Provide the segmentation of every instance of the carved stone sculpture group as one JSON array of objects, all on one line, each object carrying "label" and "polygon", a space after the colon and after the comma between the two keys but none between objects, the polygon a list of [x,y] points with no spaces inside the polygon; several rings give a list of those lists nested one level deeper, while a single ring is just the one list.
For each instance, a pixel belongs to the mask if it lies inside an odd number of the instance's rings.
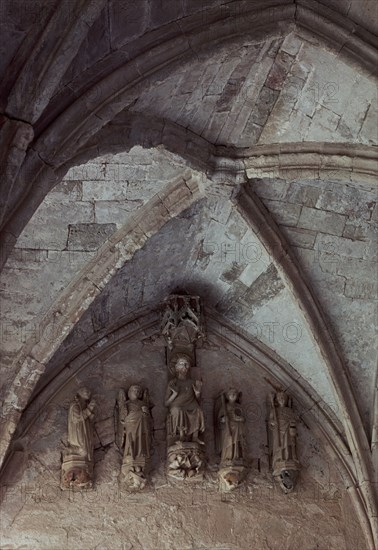
[{"label": "carved stone sculpture group", "polygon": [[[167,304],[163,322],[162,332],[167,342],[167,359],[169,376],[164,403],[167,409],[166,422],[167,462],[166,471],[168,476],[177,479],[201,479],[204,473],[206,456],[205,433],[205,419],[201,404],[202,381],[191,379],[190,370],[195,360],[195,341],[203,335],[200,320],[199,298],[187,296],[171,296]],[[120,389],[116,398],[115,413],[115,442],[123,458],[119,479],[130,491],[139,491],[147,485],[150,467],[153,427],[150,399],[148,389],[139,384],[131,384],[127,391]],[[247,469],[246,436],[247,419],[242,406],[240,390],[232,387],[218,395],[214,401],[214,433],[215,449],[219,459],[218,477],[221,491],[231,491],[240,485],[245,478]],[[95,404],[88,389],[80,388],[69,407],[67,444],[62,454],[62,466],[61,489],[89,489],[93,484],[93,423]],[[272,472],[285,494],[291,492],[295,487],[300,467],[296,447],[297,431],[291,398],[282,390],[270,396],[269,431],[269,453]]]}]

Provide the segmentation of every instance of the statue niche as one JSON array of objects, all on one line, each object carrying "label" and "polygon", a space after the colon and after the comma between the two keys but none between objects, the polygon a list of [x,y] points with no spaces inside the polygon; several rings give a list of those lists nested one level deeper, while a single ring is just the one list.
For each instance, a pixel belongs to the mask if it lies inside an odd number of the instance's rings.
[{"label": "statue niche", "polygon": [[197,476],[200,472],[203,464],[203,452],[204,442],[201,437],[205,429],[203,412],[200,406],[200,399],[202,384],[200,380],[194,381],[187,376],[191,365],[189,356],[181,353],[174,360],[175,375],[169,382],[167,387],[165,404],[169,411],[167,417],[168,470],[169,474],[180,478]]},{"label": "statue niche", "polygon": [[123,452],[123,457],[120,477],[120,481],[125,484],[128,489],[134,491],[141,490],[146,486],[150,463],[152,434],[152,427],[151,406],[147,389],[144,390],[140,385],[136,384],[129,387],[127,394],[127,399],[123,388],[119,391],[117,399],[115,412],[116,442],[121,452]]},{"label": "statue niche", "polygon": [[244,478],[245,472],[245,417],[241,405],[241,393],[232,388],[221,394],[217,399],[215,403],[214,416],[215,438],[215,448],[220,457],[219,476],[221,491],[230,491],[238,487]]},{"label": "statue niche", "polygon": [[193,381],[188,375],[190,368],[195,365],[195,342],[204,336],[201,320],[201,309],[199,297],[182,294],[176,294],[168,297],[166,301],[162,319],[161,331],[167,342],[167,364],[170,377],[166,392],[165,404],[168,409],[167,420],[167,472],[169,476],[180,479],[187,478],[202,478],[205,457],[203,435],[205,429],[204,418],[200,403],[202,384],[200,380]]},{"label": "statue niche", "polygon": [[94,448],[93,435],[93,424],[95,403],[91,398],[91,392],[86,388],[80,388],[70,405],[68,416],[68,429],[67,444],[62,454],[62,463],[61,486],[62,489],[76,488],[81,489],[87,489],[92,487],[93,469],[93,452]]},{"label": "statue niche", "polygon": [[297,437],[297,433],[295,417],[292,407],[292,400],[282,390],[271,396],[269,423],[270,433],[270,454],[273,473],[274,478],[278,481],[280,486],[284,493],[289,493],[293,491],[297,481],[300,465],[297,455],[296,441]]}]

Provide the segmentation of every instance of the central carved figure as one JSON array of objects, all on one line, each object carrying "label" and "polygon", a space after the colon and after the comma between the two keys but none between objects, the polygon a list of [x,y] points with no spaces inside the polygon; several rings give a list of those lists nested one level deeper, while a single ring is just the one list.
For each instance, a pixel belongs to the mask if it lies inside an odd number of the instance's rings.
[{"label": "central carved figure", "polygon": [[204,443],[201,437],[205,429],[204,416],[200,404],[200,398],[202,386],[202,381],[194,381],[187,376],[191,365],[190,357],[183,353],[178,353],[173,362],[175,377],[168,383],[165,404],[169,409],[167,420],[168,467],[168,474],[177,478],[195,477],[202,474],[204,457]]},{"label": "central carved figure", "polygon": [[194,382],[187,376],[191,365],[189,357],[184,354],[178,354],[175,364],[175,371],[176,375],[169,383],[167,388],[165,405],[170,408],[167,420],[168,442],[169,447],[177,441],[188,442],[196,442],[203,445],[203,441],[199,438],[205,429],[203,413],[199,403],[202,387],[202,382],[198,380]]}]

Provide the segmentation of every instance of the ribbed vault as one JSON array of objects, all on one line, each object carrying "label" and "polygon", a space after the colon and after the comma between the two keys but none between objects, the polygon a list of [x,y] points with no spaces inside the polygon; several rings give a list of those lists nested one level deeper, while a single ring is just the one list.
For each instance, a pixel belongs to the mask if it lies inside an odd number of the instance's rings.
[{"label": "ribbed vault", "polygon": [[[377,440],[376,351],[373,345],[376,240],[377,112],[373,2],[290,0],[262,2],[208,0],[204,2],[185,0],[160,9],[144,0],[135,7],[124,1],[80,0],[73,2],[30,2],[27,14],[17,3],[3,2],[1,7],[9,23],[3,36],[12,44],[0,67],[3,83],[0,93],[1,197],[1,285],[6,322],[4,372],[1,462],[13,455],[12,437],[24,437],[36,407],[43,407],[67,382],[67,366],[74,371],[128,331],[143,331],[142,312],[154,317],[161,301],[171,292],[180,289],[203,297],[213,335],[235,354],[239,351],[268,373],[272,383],[290,388],[305,412],[305,419],[341,465],[371,549],[377,529],[376,492]],[[33,259],[36,248],[46,251],[45,263]],[[21,338],[14,328],[19,324],[27,330]],[[58,265],[47,265],[55,252]],[[51,226],[54,245],[45,230]]]}]

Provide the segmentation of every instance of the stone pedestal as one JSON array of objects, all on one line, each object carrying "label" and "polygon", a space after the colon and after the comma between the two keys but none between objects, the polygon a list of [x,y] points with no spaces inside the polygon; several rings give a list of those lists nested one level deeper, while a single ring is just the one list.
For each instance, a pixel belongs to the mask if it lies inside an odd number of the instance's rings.
[{"label": "stone pedestal", "polygon": [[223,492],[227,492],[231,491],[235,489],[241,484],[245,477],[246,473],[246,467],[242,464],[239,465],[235,464],[222,464],[221,462],[219,469],[218,474],[220,485],[220,490]]},{"label": "stone pedestal", "polygon": [[138,459],[127,458],[123,463],[121,468],[121,472],[119,478],[120,483],[124,484],[126,488],[131,491],[138,491],[144,489],[147,483],[147,475],[149,471],[149,462],[146,458],[142,457]]},{"label": "stone pedestal", "polygon": [[92,488],[93,484],[93,463],[88,461],[83,457],[71,454],[63,455],[61,474],[61,487],[63,490],[72,489],[83,490]]},{"label": "stone pedestal", "polygon": [[273,475],[274,479],[278,482],[283,492],[287,494],[292,492],[295,488],[300,468],[300,464],[298,460],[286,460],[284,461],[276,461],[274,465]]},{"label": "stone pedestal", "polygon": [[167,474],[172,477],[179,479],[194,478],[197,480],[203,478],[204,464],[205,457],[204,454],[204,446],[196,442],[183,442],[179,441],[168,448],[168,457]]}]

